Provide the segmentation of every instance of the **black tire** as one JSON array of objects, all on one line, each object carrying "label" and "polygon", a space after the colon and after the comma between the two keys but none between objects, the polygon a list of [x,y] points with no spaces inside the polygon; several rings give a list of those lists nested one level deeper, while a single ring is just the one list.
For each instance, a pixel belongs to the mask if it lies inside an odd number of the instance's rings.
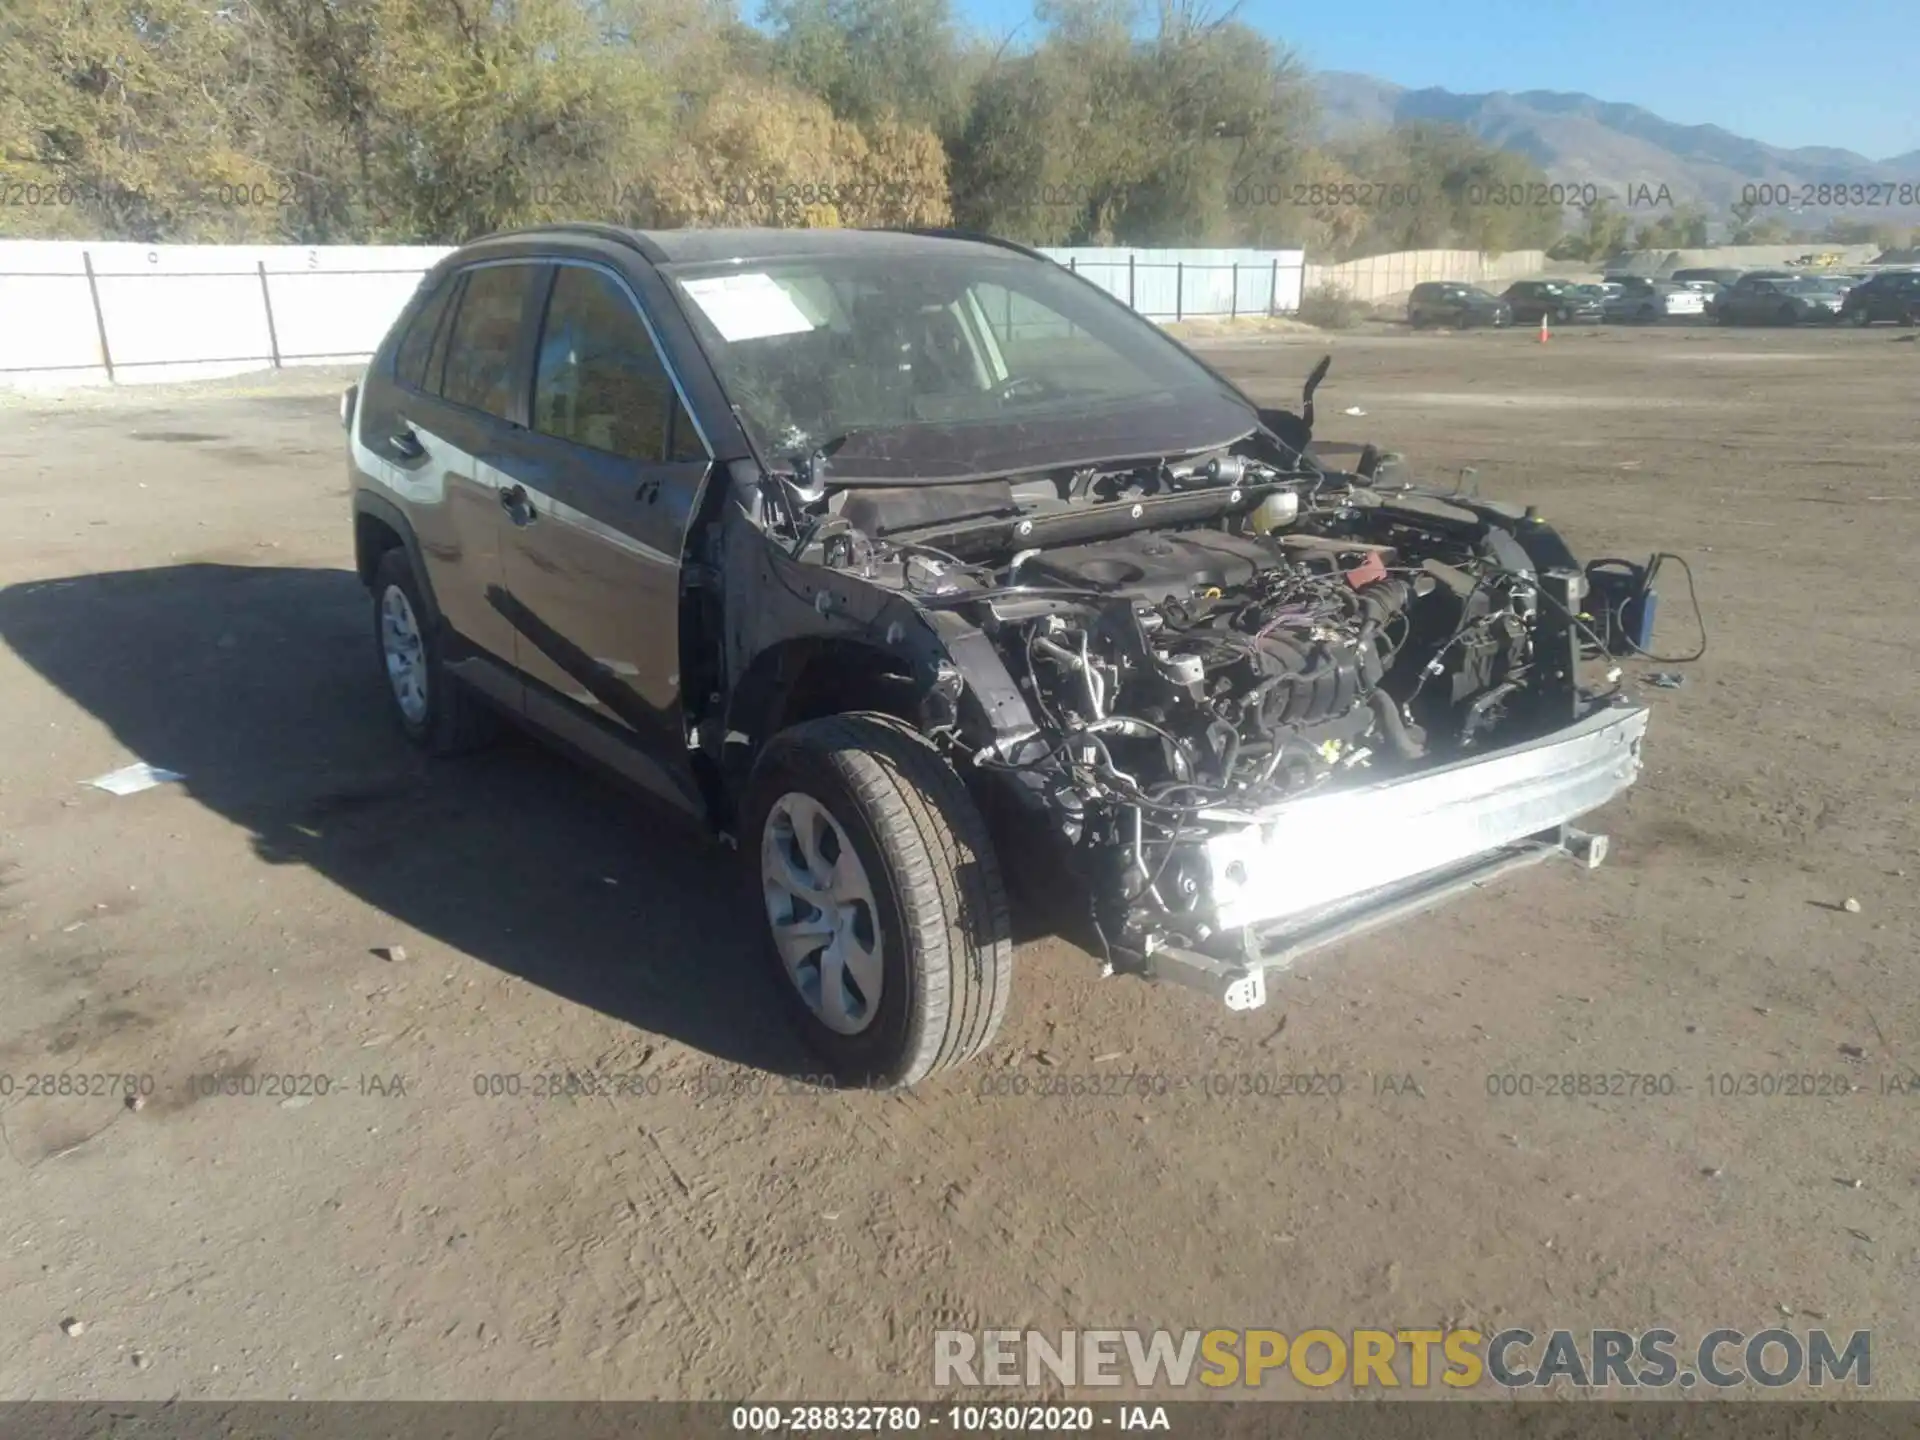
[{"label": "black tire", "polygon": [[1912,308],[1908,308],[1903,314],[1899,323],[1904,327],[1911,328],[1920,323],[1920,312]]},{"label": "black tire", "polygon": [[747,798],[739,843],[757,901],[761,901],[761,851],[770,814],[781,797],[797,791],[823,806],[845,833],[872,886],[883,976],[876,1014],[854,1034],[837,1033],[812,1012],[781,959],[768,922],[765,948],[774,979],[804,1040],[843,1084],[899,1090],[969,1060],[989,1044],[1004,1019],[1012,984],[1011,920],[1004,885],[986,824],[956,772],[922,736],[898,720],[879,714],[848,714],[802,723],[774,736],[756,766]]},{"label": "black tire", "polygon": [[[390,710],[407,741],[431,755],[452,756],[481,748],[499,737],[502,717],[445,668],[441,631],[426,618],[433,613],[425,603],[423,587],[404,548],[394,547],[381,554],[371,587],[374,641]],[[388,677],[383,632],[383,613],[389,589],[397,589],[404,595],[423,636],[426,665],[426,706],[423,716],[412,717],[403,709]]]}]

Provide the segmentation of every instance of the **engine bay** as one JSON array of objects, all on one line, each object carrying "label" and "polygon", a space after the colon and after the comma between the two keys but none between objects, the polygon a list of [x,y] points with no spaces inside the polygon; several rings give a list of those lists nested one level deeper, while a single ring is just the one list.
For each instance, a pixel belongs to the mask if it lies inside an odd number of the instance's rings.
[{"label": "engine bay", "polygon": [[1588,574],[1533,511],[1412,484],[1371,445],[1348,470],[1308,451],[1312,380],[1301,417],[1262,411],[1263,430],[1219,451],[941,486],[818,486],[808,512],[791,509],[792,555],[904,596],[920,614],[943,617],[943,644],[971,637],[975,659],[955,672],[952,715],[924,728],[943,737],[963,772],[997,774],[1053,821],[1093,894],[1097,922],[1129,949],[1203,941],[1215,922],[1205,845],[1228,828],[1253,826],[1301,797],[1410,776],[1566,726],[1612,699],[1581,687],[1582,658],[1607,653],[1606,621],[1583,612]]}]

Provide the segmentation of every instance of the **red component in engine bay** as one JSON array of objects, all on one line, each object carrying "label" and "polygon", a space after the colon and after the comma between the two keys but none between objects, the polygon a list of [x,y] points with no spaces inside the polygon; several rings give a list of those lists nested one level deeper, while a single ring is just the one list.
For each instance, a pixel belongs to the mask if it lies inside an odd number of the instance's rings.
[{"label": "red component in engine bay", "polygon": [[1352,589],[1357,590],[1387,578],[1388,570],[1378,550],[1368,552],[1365,559],[1354,568],[1345,572],[1345,580]]}]

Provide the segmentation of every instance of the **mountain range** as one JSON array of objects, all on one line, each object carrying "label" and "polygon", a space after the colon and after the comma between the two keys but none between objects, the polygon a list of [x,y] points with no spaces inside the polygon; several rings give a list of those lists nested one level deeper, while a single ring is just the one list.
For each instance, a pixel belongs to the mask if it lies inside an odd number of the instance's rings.
[{"label": "mountain range", "polygon": [[[1389,124],[1425,121],[1460,125],[1490,143],[1533,158],[1554,182],[1592,186],[1622,203],[1667,187],[1674,204],[1695,203],[1718,218],[1743,197],[1763,200],[1759,211],[1798,222],[1835,213],[1876,220],[1920,217],[1920,149],[1879,161],[1844,149],[1821,147],[1782,148],[1743,137],[1715,125],[1678,125],[1636,105],[1608,102],[1583,93],[1540,91],[1458,94],[1442,88],[1413,89],[1355,72],[1321,72],[1315,77],[1322,105],[1322,126],[1328,138]],[[1815,188],[1825,184],[1874,187],[1823,198]],[[1899,204],[1903,184],[1912,203]],[[1755,185],[1787,189],[1754,192]]]}]

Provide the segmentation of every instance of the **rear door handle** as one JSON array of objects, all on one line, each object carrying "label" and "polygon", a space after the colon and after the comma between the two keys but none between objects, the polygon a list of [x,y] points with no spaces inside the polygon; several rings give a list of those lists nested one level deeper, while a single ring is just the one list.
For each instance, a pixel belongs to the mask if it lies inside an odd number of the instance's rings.
[{"label": "rear door handle", "polygon": [[515,484],[504,488],[499,493],[500,502],[514,524],[521,526],[530,525],[538,516],[524,485]]},{"label": "rear door handle", "polygon": [[409,461],[422,459],[427,451],[410,424],[402,422],[400,426],[389,438],[389,444],[401,457]]}]

